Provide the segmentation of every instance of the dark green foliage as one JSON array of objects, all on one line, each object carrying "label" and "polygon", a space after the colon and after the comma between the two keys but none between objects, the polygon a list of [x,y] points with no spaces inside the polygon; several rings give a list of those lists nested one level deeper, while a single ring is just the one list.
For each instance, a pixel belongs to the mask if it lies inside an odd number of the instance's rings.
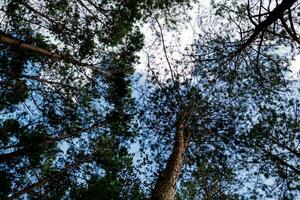
[{"label": "dark green foliage", "polygon": [[[10,47],[9,51],[14,55],[12,55],[7,52],[2,52],[0,55],[0,66],[1,70],[0,81],[0,97],[1,95],[0,104],[0,110],[12,108],[12,106],[20,102],[24,102],[28,95],[28,89],[25,81],[20,79],[19,77],[22,73],[25,63],[26,65],[26,60],[24,56],[22,56],[24,52]],[[5,49],[3,46],[1,48]],[[21,55],[20,57],[16,55]]]},{"label": "dark green foliage", "polygon": [[[174,141],[176,123],[183,113],[191,113],[185,121],[185,131],[191,133],[176,199],[259,199],[270,198],[295,199],[299,193],[299,141],[298,101],[284,96],[290,92],[291,81],[285,79],[291,59],[298,52],[294,46],[295,38],[280,22],[264,28],[246,47],[247,38],[256,31],[254,23],[250,20],[246,2],[212,2],[215,20],[219,24],[201,32],[194,46],[195,54],[192,61],[179,60],[167,70],[165,81],[158,81],[161,74],[151,73],[141,98],[135,100],[132,96],[134,66],[139,60],[137,54],[144,46],[144,37],[140,29],[143,23],[148,22],[153,25],[157,19],[163,20],[166,27],[176,27],[181,18],[185,17],[185,9],[191,6],[191,1],[185,0],[123,0],[62,0],[52,1],[6,0],[1,4],[0,61],[0,199],[58,199],[90,200],[105,199],[146,199],[158,175],[163,168]],[[138,138],[142,162],[133,161],[134,156],[129,149]],[[259,7],[251,1],[251,15],[260,15]],[[200,20],[202,26],[211,27],[209,21],[204,16]],[[10,38],[15,44],[3,41],[2,36]],[[267,14],[263,14],[257,21],[263,21]],[[290,20],[290,16],[286,15],[281,20]]]},{"label": "dark green foliage", "polygon": [[135,123],[134,100],[131,95],[131,81],[134,70],[133,66],[138,60],[137,52],[143,48],[143,35],[139,29],[140,25],[162,9],[178,6],[179,2],[162,1],[161,7],[150,1],[128,0],[124,1],[106,0],[101,1],[89,0],[30,1],[5,0],[1,6],[1,35],[15,41],[14,45],[1,39],[0,60],[0,138],[1,198],[26,199],[139,199],[143,197],[138,178],[134,173],[132,156],[129,152],[129,141],[134,141],[136,136]]},{"label": "dark green foliage", "polygon": [[1,169],[0,174],[1,175],[0,182],[0,187],[1,185],[0,194],[0,198],[5,198],[11,191],[11,178],[9,174],[5,171],[2,171]]},{"label": "dark green foliage", "polygon": [[[291,60],[299,51],[291,47],[298,42],[286,34],[281,35],[276,33],[284,31],[277,19],[272,26],[266,27],[252,40],[245,46],[246,41],[256,29],[248,18],[246,1],[238,1],[226,2],[218,1],[220,4],[213,4],[217,15],[199,16],[201,29],[198,40],[195,44],[195,54],[191,60],[178,61],[173,57],[172,50],[168,53],[169,59],[173,61],[171,66],[151,66],[147,88],[144,90],[149,92],[142,107],[141,117],[145,127],[141,148],[145,155],[141,163],[149,162],[154,167],[146,169],[157,173],[152,176],[147,176],[151,188],[162,170],[174,145],[175,125],[178,118],[182,112],[187,110],[192,113],[186,120],[186,130],[192,131],[183,169],[178,185],[177,199],[272,199],[276,198],[296,199],[299,195],[298,187],[299,175],[299,135],[297,125],[299,115],[297,111],[298,101],[294,99],[297,93],[290,92],[297,87],[287,77]],[[251,14],[256,22],[264,20],[268,15],[268,9],[260,17],[256,6],[259,2],[250,1],[252,7]],[[173,70],[173,77],[160,81],[162,77],[170,77],[170,70]],[[292,13],[294,25],[298,27],[294,13]],[[159,68],[169,68],[164,75]],[[173,63],[180,63],[179,67]],[[190,63],[197,63],[193,67]]]}]

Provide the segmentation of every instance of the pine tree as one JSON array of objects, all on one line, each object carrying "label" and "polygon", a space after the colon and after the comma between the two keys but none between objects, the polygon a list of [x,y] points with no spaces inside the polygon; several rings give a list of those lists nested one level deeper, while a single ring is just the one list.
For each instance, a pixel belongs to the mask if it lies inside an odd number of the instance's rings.
[{"label": "pine tree", "polygon": [[[174,65],[170,62],[172,55],[167,55],[165,50],[167,70],[167,74],[160,74],[149,65],[150,76],[149,83],[151,101],[145,104],[145,122],[147,129],[146,136],[152,134],[149,146],[153,145],[149,151],[152,155],[151,159],[158,168],[152,199],[174,199],[176,194],[176,186],[180,185],[182,191],[182,182],[193,183],[187,179],[194,179],[193,187],[198,187],[196,197],[203,199],[233,199],[245,197],[262,198],[272,190],[261,178],[255,189],[246,194],[241,194],[242,182],[251,181],[243,178],[242,170],[256,171],[255,175],[261,176],[266,166],[271,165],[285,175],[280,179],[279,173],[265,173],[266,177],[272,174],[275,179],[279,178],[277,182],[284,181],[283,186],[292,190],[284,190],[285,198],[292,198],[298,195],[295,189],[297,185],[298,175],[296,137],[297,132],[291,122],[291,139],[282,143],[278,134],[273,142],[269,138],[281,132],[276,126],[290,127],[283,120],[288,114],[292,121],[296,121],[292,114],[286,113],[282,120],[282,113],[287,112],[286,100],[281,94],[290,92],[286,89],[291,85],[284,77],[288,72],[289,61],[298,50],[289,51],[288,47],[299,43],[293,29],[296,18],[293,12],[295,1],[283,1],[279,4],[274,5],[269,0],[269,7],[261,4],[258,9],[249,2],[238,2],[234,1],[233,4],[225,3],[214,4],[216,13],[217,26],[202,30],[195,48],[194,62],[174,61]],[[274,134],[260,134],[259,140],[254,138],[258,135],[256,127],[261,127],[261,124]],[[277,113],[270,119],[277,121],[275,125],[268,125],[274,105]],[[285,48],[288,53],[278,53],[278,48]],[[210,27],[210,23],[206,25],[203,17],[201,27]],[[186,171],[178,181],[183,167]],[[287,20],[291,22],[291,27],[286,27]],[[164,81],[159,78],[165,76],[169,77]],[[163,43],[163,32],[159,35]],[[282,21],[282,25],[277,25],[278,21]],[[193,67],[188,63],[197,63]],[[266,12],[260,11],[267,7]],[[162,161],[165,165],[157,164]],[[254,175],[248,177],[253,180]],[[257,164],[252,164],[257,159]],[[283,152],[287,154],[280,156]]]},{"label": "pine tree", "polygon": [[142,191],[139,190],[139,180],[133,172],[132,156],[128,151],[130,141],[134,141],[136,134],[134,127],[134,101],[131,95],[131,77],[134,72],[133,66],[138,60],[136,53],[143,47],[143,35],[139,29],[140,25],[159,12],[166,13],[171,9],[175,10],[182,5],[188,6],[188,1],[144,1],[128,0],[124,1],[106,0],[101,1],[89,0],[62,0],[54,1],[6,0],[1,2],[0,63],[0,97],[0,156],[1,180],[0,199],[103,199],[116,199],[143,198]]}]

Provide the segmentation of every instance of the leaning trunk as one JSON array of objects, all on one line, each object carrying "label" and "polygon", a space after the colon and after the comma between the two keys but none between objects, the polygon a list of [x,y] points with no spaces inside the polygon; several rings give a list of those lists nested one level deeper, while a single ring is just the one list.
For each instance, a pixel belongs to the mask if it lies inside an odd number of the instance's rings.
[{"label": "leaning trunk", "polygon": [[184,159],[184,157],[189,139],[189,134],[185,133],[184,130],[184,126],[182,121],[177,122],[175,137],[175,140],[172,152],[169,158],[165,169],[160,174],[153,191],[151,200],[174,200],[176,189],[176,183],[182,167]]}]

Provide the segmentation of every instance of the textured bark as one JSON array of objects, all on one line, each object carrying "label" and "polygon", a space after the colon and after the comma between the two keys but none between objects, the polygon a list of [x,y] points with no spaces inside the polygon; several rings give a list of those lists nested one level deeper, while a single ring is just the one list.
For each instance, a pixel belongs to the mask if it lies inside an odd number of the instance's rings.
[{"label": "textured bark", "polygon": [[185,133],[184,130],[184,125],[183,121],[178,121],[176,127],[175,140],[172,152],[168,160],[166,167],[159,176],[159,177],[154,188],[151,199],[154,200],[173,200],[175,196],[176,190],[176,184],[183,164],[185,152],[186,152],[187,147],[189,139],[189,133]]}]

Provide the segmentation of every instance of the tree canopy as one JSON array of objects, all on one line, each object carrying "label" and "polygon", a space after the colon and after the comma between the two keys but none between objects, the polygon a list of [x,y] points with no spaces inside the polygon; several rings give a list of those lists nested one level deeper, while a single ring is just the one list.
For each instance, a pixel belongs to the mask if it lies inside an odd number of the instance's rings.
[{"label": "tree canopy", "polygon": [[[196,199],[210,200],[219,199],[297,199],[300,194],[300,138],[298,80],[289,78],[291,63],[300,50],[299,2],[295,0],[267,1],[250,0],[246,1],[210,1],[210,10],[202,10],[204,4],[195,0],[160,0],[156,1],[144,0],[44,0],[40,1],[26,0],[4,0],[0,6],[0,199],[85,199],[89,200],[112,199],[151,199],[155,200]],[[192,11],[198,7],[198,32],[193,45],[180,52],[166,40],[180,41],[176,38],[167,38],[166,32],[172,32],[179,35],[182,24],[189,23]],[[147,61],[142,63],[138,53],[144,50],[145,46],[150,46],[157,53],[147,52]],[[145,26],[149,26],[154,35],[150,44],[144,42],[149,32],[145,31]],[[139,63],[146,69],[139,79],[134,67]]]}]

